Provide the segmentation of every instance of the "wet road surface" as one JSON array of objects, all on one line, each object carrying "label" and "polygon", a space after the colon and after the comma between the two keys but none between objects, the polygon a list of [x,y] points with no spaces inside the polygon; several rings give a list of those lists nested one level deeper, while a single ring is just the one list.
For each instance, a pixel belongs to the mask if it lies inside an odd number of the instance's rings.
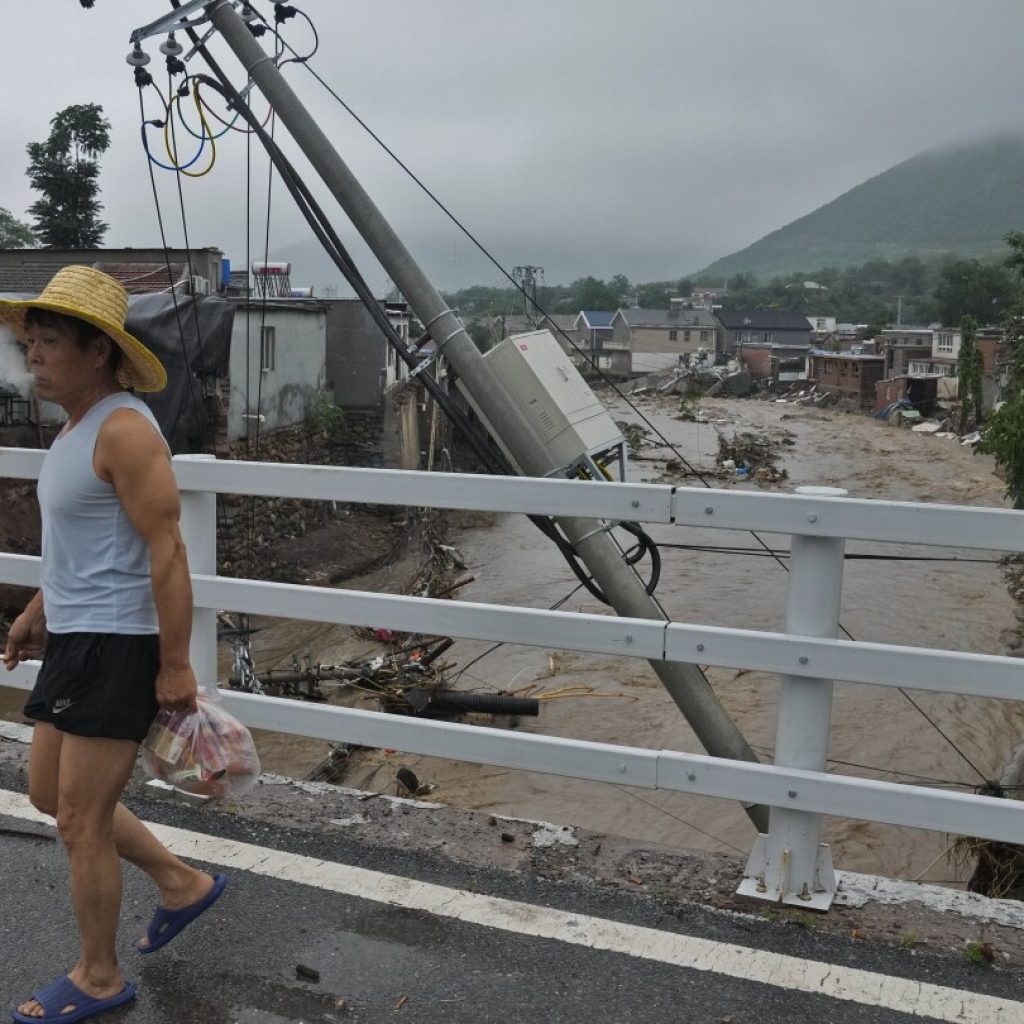
[{"label": "wet road surface", "polygon": [[[221,901],[168,948],[143,960],[131,952],[152,910],[153,892],[142,874],[127,868],[120,946],[127,976],[140,984],[137,1005],[102,1018],[152,1024],[280,1024],[303,1021],[602,1022],[686,1020],[736,1024],[896,1022],[942,1019],[1002,1024],[1024,1023],[1019,972],[974,968],[955,956],[918,956],[798,930],[777,928],[756,918],[690,906],[672,913],[652,901],[581,884],[556,884],[514,873],[473,869],[439,857],[368,847],[355,851],[328,835],[284,829],[159,801],[136,807],[177,850],[230,875],[230,887]],[[8,1007],[73,962],[77,950],[67,901],[64,854],[49,825],[35,822],[11,774],[0,778],[0,850],[7,884],[2,888],[0,1006]]]}]

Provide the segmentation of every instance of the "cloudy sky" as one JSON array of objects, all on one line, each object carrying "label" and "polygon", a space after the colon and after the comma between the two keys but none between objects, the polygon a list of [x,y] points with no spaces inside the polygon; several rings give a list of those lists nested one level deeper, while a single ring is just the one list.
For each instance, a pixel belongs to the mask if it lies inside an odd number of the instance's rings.
[{"label": "cloudy sky", "polygon": [[[604,0],[305,0],[322,40],[313,66],[504,263],[543,265],[548,283],[621,273],[636,281],[678,277],[749,243],[923,149],[1024,127],[1023,7],[1018,0],[646,0],[614,4]],[[4,26],[7,93],[2,115],[7,158],[0,167],[0,204],[22,218],[34,198],[25,178],[25,144],[45,138],[52,114],[71,103],[99,102],[113,125],[113,145],[103,159],[101,183],[109,245],[150,246],[160,241],[140,134],[138,97],[125,56],[131,30],[171,9],[166,0],[99,0],[87,11],[75,0],[22,0]],[[303,68],[291,64],[284,73],[438,287],[498,283],[499,276]],[[241,266],[246,256],[246,138],[234,133],[221,140],[213,173],[184,185],[190,243],[218,246]],[[310,236],[279,187],[272,202],[271,248],[288,250]],[[253,149],[250,231],[253,249],[262,249],[266,214],[266,162]],[[156,171],[171,244],[183,241],[174,174]],[[313,35],[297,17],[286,24],[286,39],[305,52]],[[387,274],[354,243],[371,286],[382,290]],[[323,285],[329,273],[300,257],[302,283]],[[234,73],[240,69],[218,41],[213,50]],[[156,93],[148,96],[149,116],[158,116]],[[352,234],[339,211],[344,238]],[[167,78],[154,59],[157,81]]]}]

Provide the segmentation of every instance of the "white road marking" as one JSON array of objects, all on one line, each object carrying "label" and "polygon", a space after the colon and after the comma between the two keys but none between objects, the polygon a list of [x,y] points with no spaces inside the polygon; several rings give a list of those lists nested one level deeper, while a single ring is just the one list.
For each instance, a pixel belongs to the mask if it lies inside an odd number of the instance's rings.
[{"label": "white road marking", "polygon": [[[146,824],[176,855],[362,899],[423,911],[438,916],[527,936],[550,939],[652,961],[889,1010],[955,1024],[1024,1024],[1024,1003],[972,992],[700,938],[479,894],[152,823]],[[24,795],[0,789],[0,814],[50,825],[53,821],[33,809]]]}]

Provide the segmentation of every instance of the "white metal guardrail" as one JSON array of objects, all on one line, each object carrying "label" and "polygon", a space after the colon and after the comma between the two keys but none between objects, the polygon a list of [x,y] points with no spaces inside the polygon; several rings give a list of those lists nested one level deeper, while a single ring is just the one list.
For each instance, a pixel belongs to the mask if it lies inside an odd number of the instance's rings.
[{"label": "white metal guardrail", "polygon": [[[825,908],[835,891],[830,859],[820,843],[821,814],[831,814],[1014,842],[1024,841],[1024,802],[825,774],[833,679],[1009,699],[1024,699],[1024,663],[1014,658],[836,640],[844,538],[1006,551],[1024,551],[1020,513],[1005,510],[848,499],[831,492],[785,495],[674,487],[218,461],[202,456],[178,456],[173,461],[183,500],[182,528],[189,550],[196,604],[192,658],[201,677],[216,673],[216,613],[218,609],[651,659],[668,659],[782,674],[775,765],[761,765],[675,752],[586,742],[271,699],[240,693],[224,693],[226,704],[249,726],[533,771],[766,804],[772,808],[770,832],[758,839],[741,892]],[[215,492],[545,514],[791,534],[791,571],[785,633],[775,633],[350,591],[216,577]],[[36,478],[43,452],[0,448],[0,477]],[[38,558],[0,553],[0,581],[36,586]],[[2,680],[9,685],[30,688],[37,667],[30,662]]]}]

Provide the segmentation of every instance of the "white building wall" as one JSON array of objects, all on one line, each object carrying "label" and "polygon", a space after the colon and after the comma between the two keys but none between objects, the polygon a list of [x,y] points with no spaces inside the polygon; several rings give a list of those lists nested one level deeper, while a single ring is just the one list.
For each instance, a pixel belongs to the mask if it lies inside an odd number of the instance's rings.
[{"label": "white building wall", "polygon": [[274,368],[261,371],[261,325],[264,321],[260,303],[255,301],[247,318],[243,303],[234,317],[229,368],[230,400],[228,415],[228,440],[246,438],[256,423],[245,415],[259,413],[263,418],[259,425],[260,433],[300,423],[305,420],[312,396],[323,388],[325,380],[326,336],[326,315],[322,306],[309,304],[287,309],[276,303],[267,308],[265,325],[274,329]]},{"label": "white building wall", "polygon": [[958,359],[961,342],[961,334],[959,330],[940,328],[935,330],[932,340],[932,356],[936,359]]}]

